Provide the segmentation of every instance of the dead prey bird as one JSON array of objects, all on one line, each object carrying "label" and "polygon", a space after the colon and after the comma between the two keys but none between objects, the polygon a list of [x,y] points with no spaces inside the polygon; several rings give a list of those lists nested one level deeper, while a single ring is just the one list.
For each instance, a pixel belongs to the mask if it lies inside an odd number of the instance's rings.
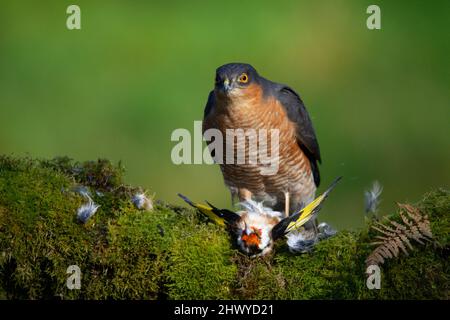
[{"label": "dead prey bird", "polygon": [[307,222],[316,219],[324,201],[341,178],[339,176],[330,186],[326,191],[303,208],[289,217],[283,218],[282,213],[263,206],[263,205],[250,199],[240,203],[242,210],[237,212],[226,209],[219,209],[207,202],[208,205],[195,203],[179,193],[179,196],[190,205],[196,208],[217,224],[223,226],[228,226],[235,237],[239,248],[243,252],[251,256],[262,256],[268,254],[273,248],[274,241],[285,236],[290,250],[294,252],[300,252],[309,251],[315,243],[334,234],[327,224],[320,224],[318,232],[311,232],[303,227]]}]

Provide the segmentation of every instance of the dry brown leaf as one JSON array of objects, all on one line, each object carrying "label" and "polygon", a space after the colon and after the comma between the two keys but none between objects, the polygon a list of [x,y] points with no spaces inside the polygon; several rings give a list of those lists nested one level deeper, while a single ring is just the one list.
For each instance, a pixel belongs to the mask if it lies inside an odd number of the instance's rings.
[{"label": "dry brown leaf", "polygon": [[366,265],[383,264],[386,259],[390,259],[398,256],[401,250],[406,255],[408,255],[408,248],[413,251],[413,246],[410,240],[413,240],[419,244],[424,245],[426,241],[430,241],[432,237],[432,234],[429,220],[427,215],[422,215],[418,208],[416,208],[408,204],[401,204],[397,203],[400,209],[400,213],[399,213],[402,223],[401,223],[387,219],[385,223],[375,222],[372,228],[380,233],[379,235],[375,236],[375,239],[380,240],[371,243],[371,245],[378,245],[372,252],[366,260]]}]

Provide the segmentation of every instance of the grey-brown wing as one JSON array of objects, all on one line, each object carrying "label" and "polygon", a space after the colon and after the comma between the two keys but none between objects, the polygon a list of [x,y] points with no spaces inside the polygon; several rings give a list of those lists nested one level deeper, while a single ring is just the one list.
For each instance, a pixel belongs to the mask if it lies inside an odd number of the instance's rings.
[{"label": "grey-brown wing", "polygon": [[[209,130],[208,122],[207,118],[210,116],[215,103],[214,99],[215,99],[214,95],[214,91],[211,91],[208,96],[208,99],[206,105],[204,109],[204,115],[203,119],[202,130],[203,134],[208,128]],[[215,160],[215,150],[210,150],[211,157]],[[209,147],[209,144],[213,141],[206,141],[207,146]]]},{"label": "grey-brown wing", "polygon": [[205,107],[204,110],[204,117],[203,121],[208,116],[212,109],[214,104],[214,91],[211,91],[208,96],[207,102]]}]

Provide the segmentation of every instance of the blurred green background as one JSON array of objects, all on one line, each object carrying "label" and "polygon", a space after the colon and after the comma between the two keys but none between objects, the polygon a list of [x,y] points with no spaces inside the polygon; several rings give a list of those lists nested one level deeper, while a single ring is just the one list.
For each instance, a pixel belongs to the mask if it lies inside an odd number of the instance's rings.
[{"label": "blurred green background", "polygon": [[[345,178],[324,207],[320,217],[340,229],[360,227],[364,220],[364,192],[376,178],[384,187],[381,213],[392,211],[396,201],[417,201],[424,192],[436,187],[450,187],[450,46],[449,41],[450,1],[232,1],[162,1],[158,2],[92,1],[10,1],[0,2],[0,153],[38,157],[65,155],[80,160],[108,158],[116,162],[122,160],[127,170],[126,183],[144,186],[161,199],[181,204],[175,193],[181,192],[196,200],[206,199],[219,206],[230,207],[230,198],[217,165],[172,165],[170,135],[175,128],[193,129],[193,120],[201,120],[208,92],[212,89],[215,69],[226,62],[249,62],[264,76],[274,81],[287,83],[300,93],[312,117],[322,152],[322,190],[339,174]],[[66,27],[66,7],[74,2],[81,7],[82,30],[69,31]],[[381,6],[382,29],[373,31],[366,29],[366,9],[371,3]]]}]

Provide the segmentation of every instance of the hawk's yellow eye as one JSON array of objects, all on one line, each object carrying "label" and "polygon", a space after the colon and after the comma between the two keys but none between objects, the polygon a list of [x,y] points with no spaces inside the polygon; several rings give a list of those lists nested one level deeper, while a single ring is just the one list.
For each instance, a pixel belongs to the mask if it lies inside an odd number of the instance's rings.
[{"label": "hawk's yellow eye", "polygon": [[249,79],[247,74],[246,73],[242,73],[239,78],[238,81],[241,83],[247,83]]}]

